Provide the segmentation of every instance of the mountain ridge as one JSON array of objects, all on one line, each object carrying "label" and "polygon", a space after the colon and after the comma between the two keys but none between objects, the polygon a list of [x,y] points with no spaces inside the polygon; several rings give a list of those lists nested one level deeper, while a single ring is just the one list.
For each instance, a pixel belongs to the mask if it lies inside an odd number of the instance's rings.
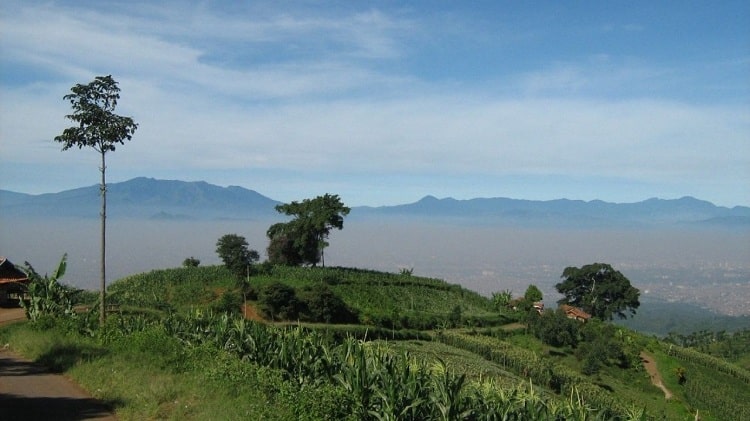
[{"label": "mountain ridge", "polygon": [[[530,200],[501,197],[458,199],[450,197],[443,198],[427,195],[415,202],[390,206],[361,206],[353,208],[352,217],[397,217],[493,224],[590,227],[617,226],[690,225],[708,227],[750,228],[750,207],[740,206],[726,207],[689,196],[673,199],[650,198],[639,202],[617,203],[595,200],[587,201],[575,199]],[[254,219],[279,217],[274,208],[280,202],[249,189],[238,186],[221,187],[202,181],[162,180],[144,177],[138,177],[126,181],[108,184],[108,217],[119,217],[159,219]],[[27,217],[46,217],[61,216],[86,218],[99,216],[99,184],[52,193],[45,193],[36,195],[0,190],[0,210],[4,216]]]}]

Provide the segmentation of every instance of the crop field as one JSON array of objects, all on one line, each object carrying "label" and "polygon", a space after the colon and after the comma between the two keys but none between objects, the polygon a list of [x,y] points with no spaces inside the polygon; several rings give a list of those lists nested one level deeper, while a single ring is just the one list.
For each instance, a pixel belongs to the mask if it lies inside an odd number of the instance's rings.
[{"label": "crop field", "polygon": [[[692,419],[697,409],[702,420],[747,420],[748,372],[725,360],[675,346],[620,328],[612,330],[618,339],[647,350],[655,356],[666,386],[676,397],[667,401],[640,365],[628,367],[607,366],[592,375],[583,374],[577,348],[548,346],[534,336],[513,310],[494,308],[489,298],[436,279],[342,268],[258,268],[250,279],[250,287],[258,292],[279,281],[298,291],[324,284],[358,314],[359,322],[346,324],[306,323],[295,321],[258,322],[242,319],[240,312],[217,313],[215,304],[225,301],[226,293],[236,291],[243,284],[220,266],[160,270],[125,278],[110,285],[110,300],[120,306],[103,328],[97,327],[94,313],[82,313],[69,319],[44,319],[0,328],[0,340],[33,359],[74,378],[97,397],[114,406],[120,419],[212,419],[241,418],[330,420],[433,419],[566,419],[673,420]],[[380,317],[406,318],[416,325],[431,325],[426,329],[373,323]],[[678,382],[677,372],[685,374],[687,381]]]}]

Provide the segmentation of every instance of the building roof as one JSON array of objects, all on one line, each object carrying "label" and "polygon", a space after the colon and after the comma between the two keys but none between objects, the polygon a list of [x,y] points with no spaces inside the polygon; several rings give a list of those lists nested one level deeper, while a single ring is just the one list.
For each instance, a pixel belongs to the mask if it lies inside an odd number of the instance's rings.
[{"label": "building roof", "polygon": [[563,304],[560,307],[568,316],[579,319],[586,320],[590,319],[592,316],[586,312],[579,308]]},{"label": "building roof", "polygon": [[0,256],[0,284],[17,283],[28,283],[29,279],[26,273],[19,269],[5,257]]}]

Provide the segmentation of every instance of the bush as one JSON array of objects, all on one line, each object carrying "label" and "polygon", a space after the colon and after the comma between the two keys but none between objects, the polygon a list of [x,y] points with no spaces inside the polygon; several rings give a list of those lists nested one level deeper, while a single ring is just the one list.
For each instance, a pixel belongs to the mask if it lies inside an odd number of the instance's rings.
[{"label": "bush", "polygon": [[259,302],[264,313],[273,320],[275,319],[288,320],[296,319],[303,308],[303,304],[297,297],[294,288],[278,282],[275,282],[263,288],[259,296]]},{"label": "bush", "polygon": [[183,267],[198,267],[200,264],[200,260],[192,256],[187,258],[182,262]]},{"label": "bush", "polygon": [[357,321],[357,315],[325,284],[319,284],[303,289],[302,300],[306,308],[306,312],[310,320],[314,322],[335,323],[351,323]]},{"label": "bush", "polygon": [[239,292],[231,290],[228,290],[223,293],[221,297],[211,305],[211,310],[218,313],[227,313],[235,315],[240,314],[243,302],[243,298]]}]

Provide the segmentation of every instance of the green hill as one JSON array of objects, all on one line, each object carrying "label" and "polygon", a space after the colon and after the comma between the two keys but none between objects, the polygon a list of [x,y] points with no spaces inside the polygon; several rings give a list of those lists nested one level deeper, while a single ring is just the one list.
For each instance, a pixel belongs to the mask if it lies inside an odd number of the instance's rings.
[{"label": "green hill", "polygon": [[[277,282],[288,285],[300,293],[315,286],[325,285],[357,314],[360,324],[391,328],[431,329],[448,324],[459,315],[461,320],[472,325],[498,325],[512,321],[497,312],[488,298],[460,286],[436,279],[349,268],[305,268],[276,266],[262,268],[249,278],[250,294],[253,298],[267,286]],[[236,287],[237,282],[223,266],[168,269],[130,276],[113,283],[109,288],[112,302],[128,306],[183,310],[199,307],[209,307],[220,302],[223,293]]]},{"label": "green hill", "polygon": [[[624,327],[595,321],[584,323],[561,320],[579,339],[573,344],[553,347],[534,335],[539,323],[555,319],[495,308],[489,299],[459,286],[435,279],[349,268],[291,268],[258,265],[244,287],[221,266],[158,270],[121,279],[109,286],[110,302],[117,306],[105,330],[96,328],[94,316],[59,322],[46,321],[42,332],[37,325],[0,329],[0,339],[66,371],[90,390],[99,390],[112,400],[126,402],[117,414],[124,419],[155,418],[208,419],[207,409],[229,416],[257,416],[269,419],[486,419],[508,419],[663,419],[674,420],[693,419],[697,410],[702,420],[750,420],[750,374],[746,369],[723,359],[642,335]],[[254,318],[263,313],[270,291],[292,293],[284,296],[300,305],[293,320],[258,323],[241,318],[244,297]],[[342,324],[314,323],[313,306],[341,302],[353,318]],[[158,388],[155,383],[175,385],[168,390],[143,395],[142,388]],[[102,370],[129,373],[117,382],[102,374]],[[641,358],[648,358],[652,371],[647,371]],[[743,361],[743,354],[733,353],[734,360]],[[744,336],[736,336],[733,349]],[[174,402],[188,402],[184,408]]]}]

